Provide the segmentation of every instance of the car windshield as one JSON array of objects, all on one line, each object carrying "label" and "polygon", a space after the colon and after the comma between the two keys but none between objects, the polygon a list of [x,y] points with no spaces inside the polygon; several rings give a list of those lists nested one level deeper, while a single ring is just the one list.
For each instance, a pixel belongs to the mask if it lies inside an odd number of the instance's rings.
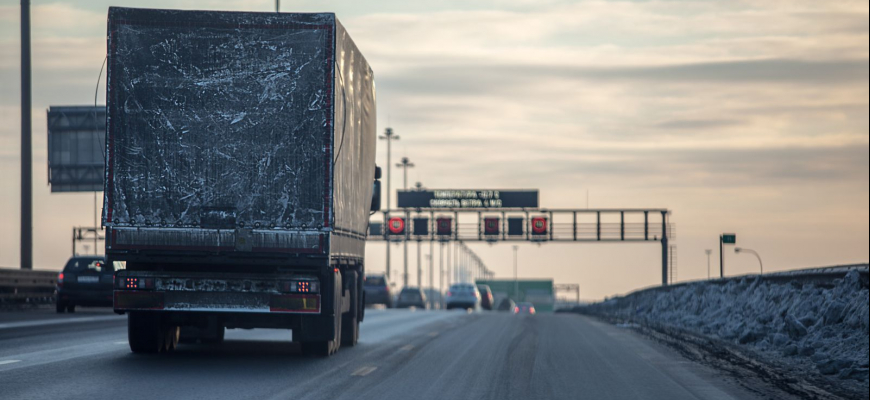
[{"label": "car windshield", "polygon": [[375,277],[367,277],[365,283],[368,286],[385,286],[386,284],[385,280],[383,277],[377,276]]},{"label": "car windshield", "polygon": [[87,271],[101,273],[114,272],[115,268],[111,265],[106,263],[103,258],[97,258],[89,257],[91,258],[78,257],[70,259],[64,269],[66,272],[83,272]]}]

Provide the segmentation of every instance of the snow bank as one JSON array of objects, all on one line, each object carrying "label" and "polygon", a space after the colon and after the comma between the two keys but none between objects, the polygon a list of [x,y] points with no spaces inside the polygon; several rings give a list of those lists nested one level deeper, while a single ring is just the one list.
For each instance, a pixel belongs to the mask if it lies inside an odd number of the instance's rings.
[{"label": "snow bank", "polygon": [[850,269],[841,279],[808,279],[800,274],[730,279],[689,283],[673,287],[649,289],[589,306],[580,311],[584,313],[603,314],[633,323],[668,326],[699,335],[720,339],[751,350],[760,357],[776,363],[805,369],[807,373],[816,373],[827,376],[868,383],[868,307],[867,266]]}]

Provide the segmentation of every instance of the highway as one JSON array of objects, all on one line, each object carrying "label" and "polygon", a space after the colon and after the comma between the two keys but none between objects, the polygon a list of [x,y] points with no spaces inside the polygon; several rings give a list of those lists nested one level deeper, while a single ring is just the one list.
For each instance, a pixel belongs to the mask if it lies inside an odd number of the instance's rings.
[{"label": "highway", "polygon": [[387,310],[368,310],[358,347],[344,348],[330,358],[304,357],[290,341],[290,331],[264,330],[229,330],[223,345],[180,345],[176,352],[164,355],[133,355],[126,343],[126,317],[112,315],[110,310],[84,309],[73,315],[57,315],[50,310],[0,312],[0,399],[112,398],[137,399],[153,398],[358,399],[751,399],[763,398],[710,368],[687,361],[673,351],[646,338],[636,332],[577,315],[566,314],[523,316],[490,312]]}]

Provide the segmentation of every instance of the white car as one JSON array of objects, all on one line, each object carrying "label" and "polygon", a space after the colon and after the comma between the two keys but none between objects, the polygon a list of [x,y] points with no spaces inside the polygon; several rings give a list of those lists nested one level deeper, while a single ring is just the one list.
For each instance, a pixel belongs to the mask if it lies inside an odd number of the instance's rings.
[{"label": "white car", "polygon": [[457,308],[472,309],[476,309],[480,306],[481,296],[476,286],[468,283],[459,283],[451,285],[447,293],[446,300],[446,306],[447,310]]}]

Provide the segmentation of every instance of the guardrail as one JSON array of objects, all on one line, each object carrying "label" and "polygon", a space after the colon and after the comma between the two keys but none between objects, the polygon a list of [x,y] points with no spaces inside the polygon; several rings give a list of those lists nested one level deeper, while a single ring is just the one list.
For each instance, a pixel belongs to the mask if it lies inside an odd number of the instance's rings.
[{"label": "guardrail", "polygon": [[21,302],[45,302],[53,300],[57,279],[58,272],[54,271],[25,270],[0,268],[0,302],[4,303]]}]

